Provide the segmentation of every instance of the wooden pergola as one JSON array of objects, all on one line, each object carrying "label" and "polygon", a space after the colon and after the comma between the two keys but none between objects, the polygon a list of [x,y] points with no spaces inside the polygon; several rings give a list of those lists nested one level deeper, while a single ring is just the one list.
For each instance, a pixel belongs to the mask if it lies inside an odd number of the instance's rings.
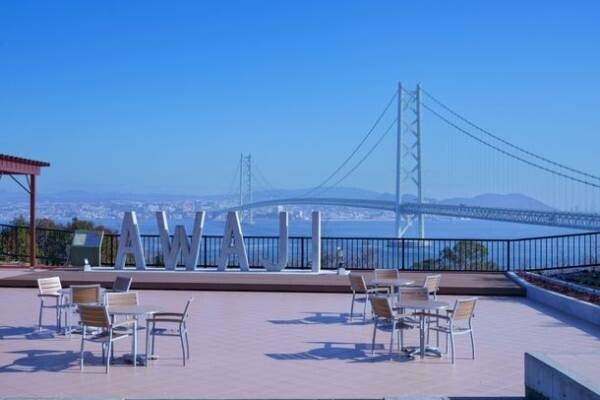
[{"label": "wooden pergola", "polygon": [[[8,176],[29,194],[30,216],[30,221],[29,228],[30,238],[29,242],[30,246],[30,264],[33,268],[36,264],[36,225],[35,221],[36,217],[36,176],[40,175],[42,167],[48,167],[51,165],[46,162],[28,159],[2,154],[0,154],[0,179],[4,176]],[[21,182],[17,177],[25,175],[26,183]]]}]

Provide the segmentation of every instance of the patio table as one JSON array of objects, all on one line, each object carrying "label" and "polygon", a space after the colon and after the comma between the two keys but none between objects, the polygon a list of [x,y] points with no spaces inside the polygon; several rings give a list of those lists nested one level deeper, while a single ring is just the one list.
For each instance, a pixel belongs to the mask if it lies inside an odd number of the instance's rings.
[{"label": "patio table", "polygon": [[[158,312],[162,310],[161,306],[147,305],[115,305],[107,308],[108,312],[110,316],[132,316],[137,320],[150,314]],[[138,355],[135,361],[136,365],[147,365],[149,360],[148,349],[148,339],[149,325],[146,321],[146,339],[144,356]],[[132,353],[137,355],[137,350],[135,346],[136,339],[132,345]],[[137,336],[137,331],[133,333]],[[134,362],[132,357],[131,362]]]},{"label": "patio table", "polygon": [[414,280],[404,279],[380,278],[382,279],[375,279],[370,281],[369,284],[378,287],[387,287],[391,289],[391,294],[393,294],[402,287],[414,284]]},{"label": "patio table", "polygon": [[[451,305],[447,302],[434,300],[418,300],[404,301],[400,300],[395,308],[396,309],[411,309],[423,311],[435,311],[436,313],[440,310],[446,309]],[[419,348],[409,352],[411,356],[419,355],[422,360],[427,354],[439,357],[441,357],[441,351],[436,347],[430,346],[425,343],[425,315],[421,314],[419,316],[420,343]]]}]

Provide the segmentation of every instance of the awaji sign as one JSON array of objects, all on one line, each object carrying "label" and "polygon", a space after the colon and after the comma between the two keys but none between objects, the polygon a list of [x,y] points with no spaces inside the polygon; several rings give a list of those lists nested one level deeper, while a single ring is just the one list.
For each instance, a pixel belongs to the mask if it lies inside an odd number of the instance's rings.
[{"label": "awaji sign", "polygon": [[[196,271],[201,248],[205,216],[205,211],[196,213],[191,238],[183,225],[176,225],[173,234],[169,230],[167,214],[163,211],[158,211],[156,218],[165,270],[176,271],[178,260],[182,259],[186,271]],[[247,249],[245,244],[238,212],[228,212],[225,222],[222,245],[217,267],[218,271],[227,271],[230,258],[235,257],[239,262],[239,271],[250,271]],[[133,258],[137,270],[146,270],[145,256],[136,215],[134,211],[129,211],[124,214],[122,223],[118,250],[114,269],[124,269],[127,257]],[[287,266],[288,258],[288,212],[279,212],[279,232],[278,255],[276,262],[265,261],[263,266],[269,271],[280,271]],[[312,272],[319,272],[321,267],[321,213],[315,210],[312,214]]]}]

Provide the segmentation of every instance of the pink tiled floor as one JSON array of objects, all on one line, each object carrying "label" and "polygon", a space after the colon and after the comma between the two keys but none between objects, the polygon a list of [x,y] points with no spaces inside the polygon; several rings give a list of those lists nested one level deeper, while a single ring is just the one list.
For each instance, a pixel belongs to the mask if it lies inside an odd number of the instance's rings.
[{"label": "pink tiled floor", "polygon": [[[523,394],[523,351],[564,351],[570,348],[600,351],[600,329],[534,304],[522,298],[482,298],[478,304],[476,319],[477,360],[471,360],[467,337],[458,338],[457,346],[458,361],[453,367],[447,358],[410,361],[388,361],[383,346],[389,338],[387,331],[379,334],[379,354],[371,360],[369,349],[371,326],[360,323],[346,323],[345,316],[349,307],[349,295],[286,293],[148,291],[140,292],[141,302],[173,310],[181,310],[187,297],[194,296],[191,323],[191,361],[186,368],[181,367],[179,343],[176,338],[159,338],[157,350],[162,357],[148,368],[114,364],[108,376],[103,373],[97,346],[88,348],[95,351],[83,373],[78,368],[79,337],[56,336],[51,331],[35,332],[33,328],[37,315],[36,291],[31,289],[0,289],[0,396],[93,396],[243,398],[370,398],[386,396],[420,394],[431,395],[506,396]],[[128,343],[119,343],[118,355],[128,350]],[[416,333],[411,333],[406,341],[416,343]]]}]

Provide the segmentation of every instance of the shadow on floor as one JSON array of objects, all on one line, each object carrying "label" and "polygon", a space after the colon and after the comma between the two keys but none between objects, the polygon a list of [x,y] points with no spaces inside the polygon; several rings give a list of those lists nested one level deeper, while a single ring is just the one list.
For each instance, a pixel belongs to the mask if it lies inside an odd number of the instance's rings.
[{"label": "shadow on floor", "polygon": [[0,340],[20,340],[25,339],[30,340],[51,339],[55,337],[56,331],[53,327],[49,326],[43,326],[41,331],[36,328],[38,327],[26,327],[4,326],[0,326]]},{"label": "shadow on floor", "polygon": [[286,320],[269,320],[268,322],[278,325],[297,325],[320,324],[330,325],[333,324],[348,324],[357,325],[370,324],[371,322],[370,318],[364,319],[362,313],[354,313],[352,320],[349,313],[321,312],[305,312],[302,314],[308,314],[306,317]]},{"label": "shadow on floor", "polygon": [[[15,372],[59,372],[75,366],[79,363],[79,352],[67,351],[37,350],[25,350],[12,352],[8,354],[20,354],[24,356],[16,359],[10,364],[0,366],[0,373]],[[85,353],[86,364],[102,364],[101,357],[96,357],[90,353]]]},{"label": "shadow on floor", "polygon": [[[265,355],[275,360],[285,361],[288,360],[340,360],[354,363],[390,361],[390,356],[384,345],[376,343],[374,348],[375,354],[371,355],[371,343],[331,342],[308,342],[308,344],[320,346],[302,352],[290,353],[266,353]],[[392,361],[408,361],[411,359],[395,351],[392,354]]]}]

